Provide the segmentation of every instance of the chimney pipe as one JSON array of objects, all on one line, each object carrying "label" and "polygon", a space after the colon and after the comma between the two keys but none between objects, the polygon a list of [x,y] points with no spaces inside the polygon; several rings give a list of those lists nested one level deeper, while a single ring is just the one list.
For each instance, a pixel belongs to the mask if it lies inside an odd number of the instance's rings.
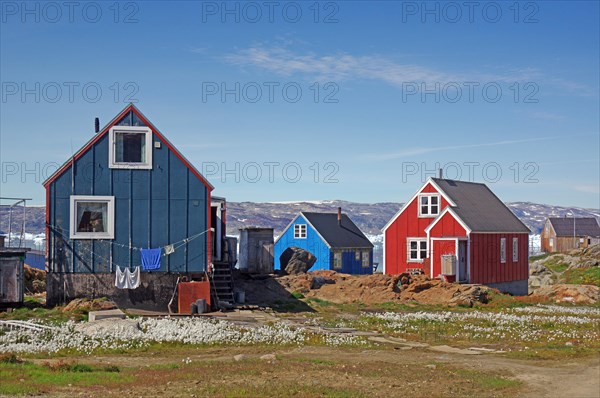
[{"label": "chimney pipe", "polygon": [[100,119],[96,117],[94,121],[95,128],[95,132],[96,134],[99,133],[100,127],[99,120]]},{"label": "chimney pipe", "polygon": [[441,167],[439,170],[439,178],[442,179],[443,177],[443,170]]},{"label": "chimney pipe", "polygon": [[337,217],[338,225],[341,225],[341,207],[338,207]]}]

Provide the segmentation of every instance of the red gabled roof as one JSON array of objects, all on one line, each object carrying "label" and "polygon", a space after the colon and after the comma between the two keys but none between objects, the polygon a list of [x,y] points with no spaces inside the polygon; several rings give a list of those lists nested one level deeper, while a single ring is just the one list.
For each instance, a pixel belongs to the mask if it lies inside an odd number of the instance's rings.
[{"label": "red gabled roof", "polygon": [[72,166],[73,162],[81,157],[95,144],[120,120],[129,112],[132,111],[145,125],[151,129],[153,133],[161,139],[165,144],[206,187],[210,192],[215,188],[206,179],[173,145],[137,108],[134,104],[129,104],[103,128],[100,132],[96,134],[79,150],[42,184],[46,187],[50,184]]}]

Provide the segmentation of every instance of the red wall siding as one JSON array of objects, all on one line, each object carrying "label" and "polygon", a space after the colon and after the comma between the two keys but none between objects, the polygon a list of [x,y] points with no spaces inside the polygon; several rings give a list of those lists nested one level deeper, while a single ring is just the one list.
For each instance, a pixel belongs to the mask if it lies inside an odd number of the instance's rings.
[{"label": "red wall siding", "polygon": [[[471,271],[471,283],[497,283],[528,279],[528,253],[529,235],[525,233],[517,234],[498,234],[472,233],[470,237]],[[519,237],[518,245],[519,257],[517,262],[512,262],[512,241],[513,237]],[[506,263],[500,263],[500,238],[506,238]]]},{"label": "red wall siding", "polygon": [[430,231],[430,237],[466,237],[466,232],[464,228],[458,223],[452,214],[446,213]]},{"label": "red wall siding", "polygon": [[[404,211],[388,228],[385,232],[385,254],[386,274],[398,274],[406,271],[407,268],[424,268],[425,273],[429,274],[429,266],[424,263],[415,262],[407,263],[407,237],[426,237],[425,229],[435,218],[418,218],[418,195],[407,207]],[[438,191],[430,184],[427,184],[422,191],[422,193],[434,193]],[[444,209],[449,203],[441,196],[441,206],[440,211]]]}]

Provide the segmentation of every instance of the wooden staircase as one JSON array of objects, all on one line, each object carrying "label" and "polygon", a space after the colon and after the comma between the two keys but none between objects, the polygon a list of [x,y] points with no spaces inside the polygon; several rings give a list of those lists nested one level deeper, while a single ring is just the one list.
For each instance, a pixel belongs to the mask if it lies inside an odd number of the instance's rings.
[{"label": "wooden staircase", "polygon": [[226,303],[230,305],[234,305],[234,290],[233,277],[230,262],[214,262],[211,279],[211,290],[213,293],[213,301],[217,309],[220,307],[218,302]]}]

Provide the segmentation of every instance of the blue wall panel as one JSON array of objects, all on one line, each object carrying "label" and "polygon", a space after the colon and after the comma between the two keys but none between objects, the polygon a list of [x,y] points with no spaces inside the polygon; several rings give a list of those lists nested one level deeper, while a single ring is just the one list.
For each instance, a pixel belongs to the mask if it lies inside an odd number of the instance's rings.
[{"label": "blue wall panel", "polygon": [[[153,148],[153,168],[149,170],[109,169],[108,164],[108,138],[106,134],[76,161],[74,167],[69,168],[50,185],[50,223],[57,232],[52,233],[48,240],[50,248],[52,269],[57,272],[113,272],[115,264],[125,268],[141,265],[140,250],[130,248],[162,247],[185,239],[207,230],[208,189],[163,142],[160,148]],[[70,198],[72,194],[82,195],[115,196],[115,240],[69,240],[70,216]],[[207,266],[206,234],[180,247],[173,254],[161,258],[161,271],[183,272],[192,271],[204,271]],[[154,141],[159,141],[158,137],[154,136]]]},{"label": "blue wall panel", "polygon": [[[301,215],[295,221],[283,234],[274,245],[274,259],[275,269],[281,269],[280,258],[281,254],[288,248],[293,246],[301,248],[310,252],[317,257],[317,260],[310,270],[329,270],[331,265],[330,256],[330,249],[311,226],[306,221]],[[307,239],[294,239],[294,224],[307,224]]]}]

